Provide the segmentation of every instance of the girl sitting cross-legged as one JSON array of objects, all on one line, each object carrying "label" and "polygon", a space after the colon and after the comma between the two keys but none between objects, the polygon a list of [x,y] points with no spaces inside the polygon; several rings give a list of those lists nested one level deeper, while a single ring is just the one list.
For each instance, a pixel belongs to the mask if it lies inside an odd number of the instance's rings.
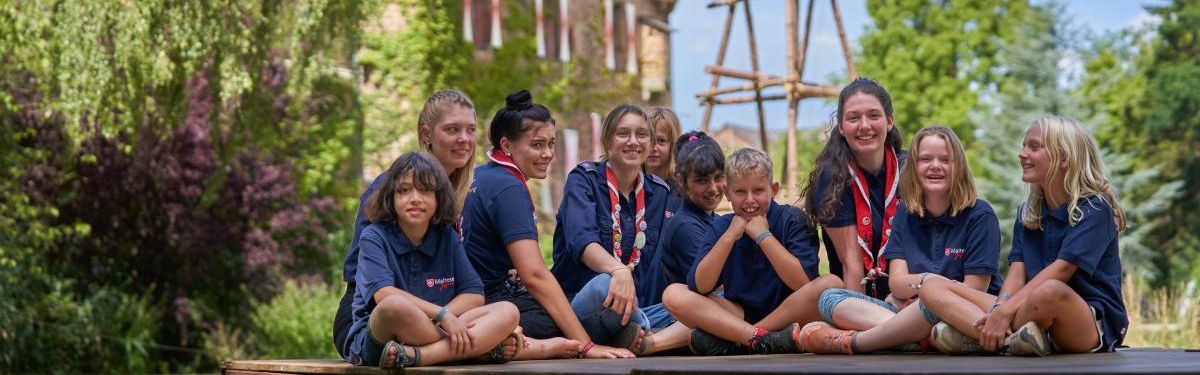
[{"label": "girl sitting cross-legged", "polygon": [[931,277],[940,276],[964,283],[971,289],[995,295],[1001,286],[998,279],[999,229],[997,217],[988,202],[977,198],[974,183],[959,140],[952,130],[938,125],[919,130],[912,141],[909,158],[902,168],[899,185],[902,201],[898,207],[890,238],[884,250],[884,257],[889,260],[889,279],[891,295],[903,309],[881,300],[845,289],[827,289],[820,299],[820,310],[825,321],[810,323],[801,333],[801,344],[810,352],[822,354],[867,353],[886,349],[919,350],[924,348],[915,345],[897,346],[921,341],[929,336],[931,327],[939,321],[917,297],[923,283]]},{"label": "girl sitting cross-legged", "polygon": [[1061,117],[1043,117],[1034,121],[1025,136],[1020,158],[1023,179],[1028,185],[1028,195],[1021,207],[1014,228],[1009,271],[998,298],[950,281],[930,278],[919,293],[929,309],[947,323],[934,329],[932,336],[935,346],[944,351],[964,352],[974,349],[1018,355],[1047,355],[1053,352],[1075,353],[1112,351],[1124,338],[1128,324],[1121,288],[1122,274],[1118,245],[1118,233],[1126,228],[1125,215],[1110,181],[1105,175],[1100,153],[1093,139],[1077,121]]},{"label": "girl sitting cross-legged", "polygon": [[518,312],[515,306],[506,302],[484,305],[483,290],[479,277],[467,259],[460,237],[455,230],[454,195],[445,172],[433,157],[425,153],[410,152],[399,157],[385,173],[383,183],[368,199],[365,214],[372,223],[361,234],[356,276],[356,289],[352,305],[353,319],[349,332],[347,360],[356,365],[376,365],[385,369],[428,365],[481,357],[494,362],[503,362],[517,354],[522,346],[518,337],[512,334],[518,323]]}]

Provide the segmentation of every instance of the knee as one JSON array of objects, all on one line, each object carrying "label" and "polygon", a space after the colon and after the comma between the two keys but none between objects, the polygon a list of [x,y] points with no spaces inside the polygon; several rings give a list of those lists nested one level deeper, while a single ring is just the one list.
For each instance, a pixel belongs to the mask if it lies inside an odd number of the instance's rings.
[{"label": "knee", "polygon": [[1044,282],[1035,289],[1028,299],[1039,304],[1054,303],[1067,300],[1074,292],[1069,286],[1061,281],[1055,279],[1051,279]]},{"label": "knee", "polygon": [[662,298],[662,303],[671,315],[677,315],[679,311],[681,311],[689,293],[693,293],[686,285],[677,283],[669,285],[664,291]]},{"label": "knee", "polygon": [[851,295],[851,291],[843,289],[832,288],[822,291],[818,300],[818,310],[822,318],[827,322],[833,322],[833,311],[836,306]]},{"label": "knee", "polygon": [[520,316],[519,310],[515,304],[507,301],[501,301],[489,305],[492,314],[493,314],[503,321],[505,326],[509,326],[515,328],[515,326],[519,324]]},{"label": "knee", "polygon": [[411,322],[416,320],[425,318],[423,313],[419,310],[415,304],[400,296],[388,296],[379,302],[371,314],[380,319],[391,322]]},{"label": "knee", "polygon": [[917,293],[917,297],[933,302],[939,300],[940,296],[946,295],[944,292],[948,291],[952,283],[957,283],[957,282],[938,275],[933,275],[931,274],[925,279]]},{"label": "knee", "polygon": [[814,284],[816,284],[819,289],[824,290],[834,288],[838,288],[843,286],[843,280],[837,276],[832,274],[821,276],[814,280]]},{"label": "knee", "polygon": [[611,281],[611,275],[606,273],[601,273],[591,279],[588,284],[594,284],[604,286],[606,287]]},{"label": "knee", "polygon": [[611,275],[602,273],[592,278],[579,292],[580,294],[587,293],[592,293],[602,295],[607,295],[609,286],[611,282]]}]

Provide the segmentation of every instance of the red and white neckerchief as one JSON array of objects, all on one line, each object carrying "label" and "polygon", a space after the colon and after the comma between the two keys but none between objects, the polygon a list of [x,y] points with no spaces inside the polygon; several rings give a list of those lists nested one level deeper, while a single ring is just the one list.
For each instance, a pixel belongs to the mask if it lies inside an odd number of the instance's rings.
[{"label": "red and white neckerchief", "polygon": [[869,192],[863,171],[854,161],[849,162],[849,170],[858,194],[854,194],[855,202],[856,223],[858,236],[857,242],[862,253],[863,264],[867,272],[861,283],[863,285],[878,278],[887,276],[886,271],[887,266],[882,249],[887,245],[897,204],[896,194],[898,190],[898,182],[899,168],[895,152],[890,148],[885,148],[885,169],[886,173],[884,209],[882,217],[883,221],[881,227],[883,231],[877,257],[872,254],[868,241],[873,239],[873,230],[871,220],[873,208],[870,203]]},{"label": "red and white neckerchief", "polygon": [[507,170],[514,175],[519,178],[523,185],[524,185],[527,179],[526,178],[509,155],[507,155],[499,149],[494,149],[487,154],[489,160],[504,167]]},{"label": "red and white neckerchief", "polygon": [[[645,204],[644,175],[640,171],[637,176],[636,186],[634,191],[635,199],[635,234],[633,248],[627,266],[631,271],[637,266],[640,261],[641,250],[646,242],[645,230],[647,225],[645,221]],[[606,176],[611,205],[611,213],[613,237],[613,251],[619,261],[623,253],[621,244],[622,234],[620,215],[620,209],[618,184],[615,174],[610,167],[606,167]]]},{"label": "red and white neckerchief", "polygon": [[527,193],[529,193],[528,187],[526,184],[527,179],[517,166],[510,156],[506,154],[499,149],[494,149],[487,154],[490,161],[503,167],[521,181],[521,186],[525,188]]}]

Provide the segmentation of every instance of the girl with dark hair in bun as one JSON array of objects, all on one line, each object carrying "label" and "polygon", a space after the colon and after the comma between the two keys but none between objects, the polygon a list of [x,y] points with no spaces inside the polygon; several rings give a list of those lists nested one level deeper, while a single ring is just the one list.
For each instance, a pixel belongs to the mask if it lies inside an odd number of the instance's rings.
[{"label": "girl with dark hair in bun", "polygon": [[632,352],[596,344],[580,322],[558,282],[548,269],[540,253],[534,207],[526,182],[528,178],[546,179],[555,151],[555,122],[547,108],[534,102],[531,94],[524,89],[506,97],[506,107],[498,111],[492,120],[488,136],[493,148],[487,153],[488,162],[476,168],[475,177],[465,203],[463,218],[463,226],[468,257],[482,279],[486,302],[491,303],[505,301],[515,304],[520,312],[520,326],[526,336],[540,340],[526,340],[527,348],[516,356],[517,360],[573,357],[592,358],[633,358]]}]

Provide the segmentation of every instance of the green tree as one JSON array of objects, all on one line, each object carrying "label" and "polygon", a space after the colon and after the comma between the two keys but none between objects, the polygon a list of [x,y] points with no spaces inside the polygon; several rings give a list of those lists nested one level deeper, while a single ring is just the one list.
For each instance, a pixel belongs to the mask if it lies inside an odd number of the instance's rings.
[{"label": "green tree", "polygon": [[1160,227],[1156,237],[1162,242],[1160,263],[1167,280],[1180,281],[1200,277],[1200,213],[1196,208],[1200,203],[1200,159],[1196,156],[1200,147],[1200,49],[1200,4],[1189,1],[1175,0],[1166,5],[1147,8],[1151,13],[1161,18],[1150,62],[1146,67],[1146,89],[1139,106],[1145,110],[1143,119],[1133,118],[1133,121],[1144,120],[1143,130],[1150,141],[1145,148],[1139,151],[1147,160],[1163,168],[1165,180],[1181,179],[1184,187],[1181,196],[1169,204],[1164,219],[1171,224]]},{"label": "green tree", "polygon": [[[1146,205],[1156,213],[1143,219],[1152,229],[1134,227],[1130,231],[1145,238],[1143,251],[1153,263],[1153,286],[1176,285],[1181,282],[1200,279],[1200,214],[1194,209],[1200,201],[1200,164],[1195,151],[1200,145],[1200,117],[1200,90],[1196,90],[1200,68],[1200,49],[1195,42],[1200,33],[1200,4],[1184,1],[1173,1],[1165,5],[1147,8],[1160,22],[1098,38],[1086,54],[1086,73],[1079,90],[1085,101],[1087,111],[1103,118],[1110,125],[1096,131],[1099,142],[1131,157],[1127,164],[1148,184],[1180,189],[1177,194],[1164,201]],[[1143,194],[1127,191],[1126,196]]]},{"label": "green tree", "polygon": [[980,93],[997,82],[996,57],[1002,43],[1011,43],[1017,39],[1017,31],[1025,27],[1031,6],[1023,0],[868,0],[868,10],[874,25],[860,38],[861,51],[858,61],[860,74],[880,81],[892,94],[897,124],[908,133],[927,125],[941,124],[953,128],[966,143],[971,144],[973,126],[968,120],[968,114],[977,107]]},{"label": "green tree", "polygon": [[[1083,103],[1088,97],[1085,84],[1075,89],[1066,80],[1067,72],[1059,67],[1060,56],[1088,56],[1104,50],[1087,49],[1081,44],[1078,30],[1063,19],[1064,7],[1060,2],[1034,7],[1026,27],[1018,32],[1018,37],[1013,43],[1004,45],[996,60],[1000,80],[994,89],[984,95],[983,108],[973,113],[971,119],[978,125],[976,146],[972,151],[972,160],[981,195],[993,205],[1001,222],[1003,250],[1007,252],[1011,243],[1011,233],[1019,205],[1027,192],[1020,178],[1018,155],[1025,132],[1036,117],[1050,114],[1070,117],[1080,120],[1096,135],[1112,133],[1126,125],[1089,111]],[[1111,180],[1130,221],[1130,229],[1119,238],[1126,271],[1139,277],[1150,278],[1156,273],[1153,240],[1146,235],[1165,223],[1155,219],[1162,212],[1164,205],[1178,195],[1179,182],[1162,183],[1157,178],[1161,171],[1156,167],[1135,168],[1132,164],[1138,154],[1117,151],[1101,142],[1103,157]],[[1097,79],[1094,72],[1088,72],[1084,81]]]}]

